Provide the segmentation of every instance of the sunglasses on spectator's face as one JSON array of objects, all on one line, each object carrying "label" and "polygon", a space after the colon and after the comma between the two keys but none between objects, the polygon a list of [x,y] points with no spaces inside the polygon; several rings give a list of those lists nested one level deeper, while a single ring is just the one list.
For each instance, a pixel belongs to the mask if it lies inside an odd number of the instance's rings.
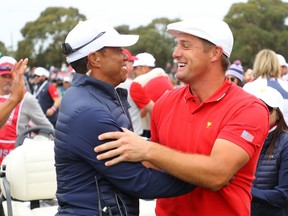
[{"label": "sunglasses on spectator's face", "polygon": [[5,65],[1,65],[3,66],[0,66],[0,71],[8,71],[6,70],[11,71],[12,70],[12,66]]},{"label": "sunglasses on spectator's face", "polygon": [[234,82],[236,78],[232,77],[227,77],[228,80],[232,82]]},{"label": "sunglasses on spectator's face", "polygon": [[266,105],[268,109],[270,114],[272,114],[274,109],[274,108],[269,106],[269,105],[266,104]]},{"label": "sunglasses on spectator's face", "polygon": [[4,74],[0,75],[0,77],[3,79],[11,79],[12,77],[12,75],[10,74]]}]

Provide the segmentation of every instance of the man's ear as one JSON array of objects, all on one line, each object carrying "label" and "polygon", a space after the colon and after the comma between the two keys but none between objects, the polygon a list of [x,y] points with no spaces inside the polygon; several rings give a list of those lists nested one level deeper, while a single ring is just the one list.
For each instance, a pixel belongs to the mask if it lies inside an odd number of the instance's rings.
[{"label": "man's ear", "polygon": [[212,51],[211,54],[211,58],[212,60],[216,60],[222,57],[223,51],[223,49],[222,48],[218,46],[214,46]]},{"label": "man's ear", "polygon": [[88,58],[89,64],[93,67],[98,67],[98,65],[100,61],[100,57],[99,57],[97,52],[95,52],[90,54],[89,53]]}]

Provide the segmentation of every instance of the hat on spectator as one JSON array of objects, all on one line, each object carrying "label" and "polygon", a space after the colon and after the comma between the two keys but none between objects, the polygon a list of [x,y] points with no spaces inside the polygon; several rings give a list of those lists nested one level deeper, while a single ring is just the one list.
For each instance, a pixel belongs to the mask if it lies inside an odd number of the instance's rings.
[{"label": "hat on spectator", "polygon": [[137,57],[132,55],[130,51],[124,48],[123,49],[123,53],[127,55],[127,61],[134,61],[139,59]]},{"label": "hat on spectator", "polygon": [[285,59],[281,54],[277,54],[277,56],[280,66],[283,66],[288,67],[288,65]]},{"label": "hat on spectator", "polygon": [[237,60],[232,64],[231,64],[227,71],[226,70],[225,76],[233,76],[237,78],[243,82],[243,77],[244,71],[240,61],[238,60]]},{"label": "hat on spectator", "polygon": [[14,57],[6,56],[4,56],[0,58],[0,75],[11,74],[11,70],[13,66],[13,65],[17,63],[16,59],[12,58]]},{"label": "hat on spectator", "polygon": [[[280,92],[279,92],[275,89],[269,86],[265,86],[257,87],[254,86],[250,88],[244,88],[245,91],[255,96],[263,101],[264,103],[273,108],[279,108],[283,115],[285,113],[284,110],[284,100]],[[287,122],[286,123],[287,125]]]},{"label": "hat on spectator", "polygon": [[142,66],[155,67],[155,58],[150,53],[144,52],[146,53],[140,53],[135,56],[139,59],[137,60],[135,60],[133,66],[134,67],[138,66]]},{"label": "hat on spectator", "polygon": [[180,33],[186,33],[206,40],[214,44],[214,45],[222,47],[223,51],[224,54],[229,58],[232,51],[234,41],[232,32],[228,24],[223,21],[219,20],[211,20],[204,18],[202,19],[198,19],[182,21],[174,23],[172,23],[167,26],[167,30],[171,35],[175,36]]},{"label": "hat on spectator", "polygon": [[44,76],[48,78],[49,78],[50,74],[50,72],[46,69],[42,67],[37,67],[34,72],[34,75],[40,76]]},{"label": "hat on spectator", "polygon": [[134,44],[138,41],[139,37],[138,35],[127,35],[119,34],[113,27],[95,19],[90,19],[92,20],[81,21],[69,32],[65,40],[65,43],[62,44],[62,52],[66,55],[66,59],[68,63],[73,62],[86,56],[90,53],[101,49],[104,47],[125,47],[130,46]]},{"label": "hat on spectator", "polygon": [[67,76],[66,75],[63,79],[63,82],[69,82],[70,83],[71,82],[71,78]]}]

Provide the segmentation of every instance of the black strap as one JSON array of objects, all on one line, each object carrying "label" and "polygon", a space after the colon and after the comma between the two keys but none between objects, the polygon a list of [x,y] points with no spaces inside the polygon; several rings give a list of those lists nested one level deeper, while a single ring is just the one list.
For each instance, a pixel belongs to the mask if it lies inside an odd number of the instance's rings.
[{"label": "black strap", "polygon": [[3,184],[6,196],[7,208],[7,213],[8,215],[6,216],[13,216],[12,207],[12,203],[10,189],[10,185],[6,177],[6,174],[3,178]]}]

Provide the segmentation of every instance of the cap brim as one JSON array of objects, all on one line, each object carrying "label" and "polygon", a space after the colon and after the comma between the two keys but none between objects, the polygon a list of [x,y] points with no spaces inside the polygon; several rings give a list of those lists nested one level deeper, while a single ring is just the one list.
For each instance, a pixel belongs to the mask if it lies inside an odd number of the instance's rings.
[{"label": "cap brim", "polygon": [[135,56],[131,56],[127,59],[130,61],[134,61],[139,59]]},{"label": "cap brim", "polygon": [[7,70],[8,71],[0,71],[0,76],[3,75],[10,74],[11,76],[11,71]]},{"label": "cap brim", "polygon": [[108,47],[126,47],[131,46],[137,43],[138,39],[139,39],[139,35],[118,35],[117,37],[113,37],[111,40],[106,42],[105,46]]}]

